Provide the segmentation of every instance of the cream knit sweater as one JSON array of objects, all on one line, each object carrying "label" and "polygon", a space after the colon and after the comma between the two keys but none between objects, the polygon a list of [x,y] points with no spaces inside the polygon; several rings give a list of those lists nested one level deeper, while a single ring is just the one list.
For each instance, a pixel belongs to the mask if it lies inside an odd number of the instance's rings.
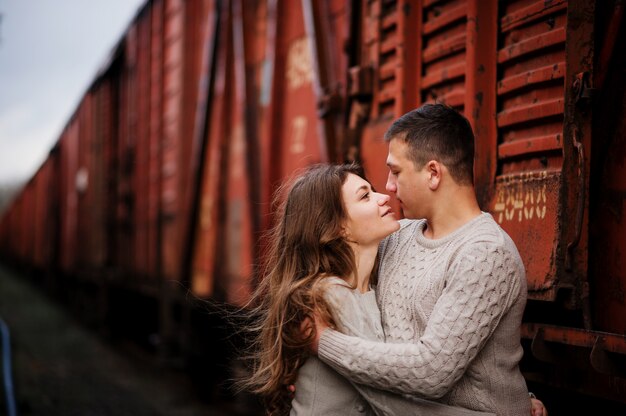
[{"label": "cream knit sweater", "polygon": [[[391,392],[351,383],[317,358],[312,355],[298,371],[295,396],[292,402],[291,416],[374,416],[401,416],[405,415],[434,416],[494,416],[493,413],[479,412],[414,397],[405,397]],[[361,293],[353,289],[343,280],[337,277],[329,277],[326,281],[325,298],[332,311],[337,326],[342,333],[366,339],[383,342],[384,338],[380,315],[374,292]]]},{"label": "cream knit sweater", "polygon": [[515,415],[527,416],[531,411],[525,382],[518,367],[522,354],[519,329],[526,300],[526,282],[523,264],[512,240],[495,222],[490,214],[484,213],[447,236],[437,240],[426,239],[423,234],[425,221],[402,221],[402,228],[382,243],[380,251],[382,258],[377,296],[387,343],[363,340],[331,330],[323,332],[319,346],[319,357],[339,372],[355,382],[398,392],[439,399],[444,403],[510,416]]}]

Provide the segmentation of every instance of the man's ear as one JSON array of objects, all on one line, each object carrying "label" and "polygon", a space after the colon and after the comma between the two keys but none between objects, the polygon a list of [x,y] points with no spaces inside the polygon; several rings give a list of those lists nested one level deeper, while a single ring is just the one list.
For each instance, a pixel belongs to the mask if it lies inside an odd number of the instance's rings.
[{"label": "man's ear", "polygon": [[439,162],[435,160],[430,160],[426,165],[428,177],[428,186],[430,190],[435,191],[439,187],[441,180],[442,176],[443,166]]}]

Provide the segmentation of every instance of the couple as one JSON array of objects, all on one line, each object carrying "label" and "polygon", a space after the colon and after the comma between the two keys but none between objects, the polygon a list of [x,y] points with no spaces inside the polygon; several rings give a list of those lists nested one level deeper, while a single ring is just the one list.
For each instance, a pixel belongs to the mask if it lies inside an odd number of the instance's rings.
[{"label": "couple", "polygon": [[[408,220],[398,221],[388,205],[389,196],[375,192],[357,167],[325,165],[311,168],[291,185],[275,226],[267,271],[253,299],[259,315],[255,369],[247,385],[266,397],[269,414],[316,415],[381,414],[390,415],[517,415],[542,414],[545,410],[541,402],[529,399],[526,385],[518,366],[523,353],[518,332],[526,300],[525,270],[514,243],[489,214],[480,211],[473,187],[474,136],[467,120],[451,108],[439,104],[423,106],[400,117],[384,135],[389,146],[387,190],[396,195]],[[304,331],[313,317],[316,329]],[[295,395],[291,398],[288,386],[295,384]]]}]

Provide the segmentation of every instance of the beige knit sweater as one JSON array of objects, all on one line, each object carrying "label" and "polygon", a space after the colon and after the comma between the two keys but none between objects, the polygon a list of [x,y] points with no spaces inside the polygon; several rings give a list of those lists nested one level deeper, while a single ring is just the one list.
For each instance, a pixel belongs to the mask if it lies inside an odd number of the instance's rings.
[{"label": "beige knit sweater", "polygon": [[526,283],[524,267],[514,243],[486,212],[447,236],[437,240],[426,239],[423,234],[425,221],[402,221],[402,227],[381,245],[382,261],[377,295],[387,343],[363,340],[330,330],[324,332],[319,343],[319,357],[338,371],[355,382],[389,390],[437,399],[445,403],[509,416],[516,415],[527,416],[531,411],[525,382],[518,367],[522,354],[519,329],[526,300]]},{"label": "beige knit sweater", "polygon": [[[400,416],[404,415],[435,416],[494,416],[493,413],[479,412],[414,397],[405,397],[391,392],[351,383],[314,356],[308,358],[304,365],[298,371],[295,396],[292,402],[290,416]],[[343,279],[331,277],[326,280],[325,298],[332,311],[338,328],[342,333],[366,339],[383,342],[384,338],[379,311],[374,292],[361,293],[352,289]]]}]

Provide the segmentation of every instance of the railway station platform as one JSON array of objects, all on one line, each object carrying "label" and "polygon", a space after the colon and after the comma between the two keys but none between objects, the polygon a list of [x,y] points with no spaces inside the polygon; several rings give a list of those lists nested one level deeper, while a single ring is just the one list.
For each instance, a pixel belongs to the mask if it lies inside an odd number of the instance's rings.
[{"label": "railway station platform", "polygon": [[[202,398],[185,372],[159,365],[156,357],[112,344],[82,325],[62,307],[50,299],[24,277],[0,265],[0,316],[10,328],[12,356],[13,378],[18,415],[22,416],[33,415],[58,416],[79,415],[83,416],[100,415],[130,416],[151,415],[160,416],[245,415],[242,411],[233,405],[208,403]],[[4,390],[4,386],[0,390],[0,415],[5,413]]]}]

